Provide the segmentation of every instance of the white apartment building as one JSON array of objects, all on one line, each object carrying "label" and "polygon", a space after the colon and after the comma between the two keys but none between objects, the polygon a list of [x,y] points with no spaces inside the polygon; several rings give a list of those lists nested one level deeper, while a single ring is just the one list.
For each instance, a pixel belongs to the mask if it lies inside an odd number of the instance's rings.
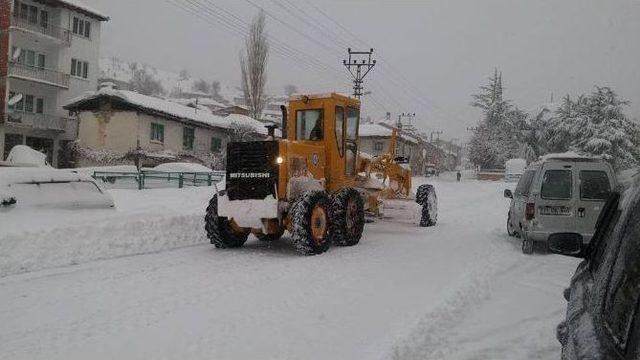
[{"label": "white apartment building", "polygon": [[107,16],[86,6],[79,0],[0,0],[0,12],[9,19],[0,19],[0,29],[6,36],[0,36],[0,49],[5,52],[6,61],[0,61],[0,108],[2,114],[0,121],[0,158],[5,158],[13,145],[24,144],[46,153],[50,163],[56,166],[65,166],[61,150],[77,137],[79,123],[61,107],[71,99],[96,88],[99,74],[99,56],[101,23],[108,20]]}]

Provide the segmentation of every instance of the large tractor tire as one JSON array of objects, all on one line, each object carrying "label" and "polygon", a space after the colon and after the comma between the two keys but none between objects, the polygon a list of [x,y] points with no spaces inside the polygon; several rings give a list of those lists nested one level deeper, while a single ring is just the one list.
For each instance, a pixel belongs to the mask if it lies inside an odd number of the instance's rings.
[{"label": "large tractor tire", "polygon": [[416,193],[416,202],[422,206],[421,213],[420,227],[428,227],[436,225],[438,214],[438,204],[436,194],[434,186],[429,184],[424,184],[419,186]]},{"label": "large tractor tire", "polygon": [[335,245],[344,246],[352,246],[358,244],[362,235],[365,221],[364,210],[364,205],[362,197],[358,191],[352,188],[344,188],[335,193],[332,197],[331,205],[330,218],[334,231],[332,239]]},{"label": "large tractor tire", "polygon": [[214,195],[210,201],[206,211],[205,220],[205,228],[211,243],[217,248],[234,248],[241,247],[247,240],[249,232],[237,232],[232,229],[227,218],[218,216],[218,195]]},{"label": "large tractor tire", "polygon": [[331,245],[333,232],[329,216],[331,203],[328,195],[323,191],[307,191],[294,203],[289,214],[291,219],[291,232],[293,243],[297,251],[305,255],[313,255],[325,252]]}]

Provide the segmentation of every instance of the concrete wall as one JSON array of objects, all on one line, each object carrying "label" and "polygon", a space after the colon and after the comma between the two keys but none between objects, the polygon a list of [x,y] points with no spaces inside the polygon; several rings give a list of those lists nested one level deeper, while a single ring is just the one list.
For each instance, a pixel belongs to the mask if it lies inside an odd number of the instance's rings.
[{"label": "concrete wall", "polygon": [[[81,146],[97,150],[109,150],[123,155],[132,150],[136,149],[138,141],[142,149],[154,152],[158,152],[167,150],[176,154],[180,153],[202,157],[210,153],[211,140],[214,136],[222,140],[221,153],[225,151],[229,138],[226,132],[220,129],[189,125],[170,119],[163,118],[133,111],[102,111],[98,112],[84,111],[79,113],[79,142]],[[183,130],[187,126],[195,129],[194,149],[190,151],[183,149]],[[151,141],[151,123],[164,125],[164,142]]]}]

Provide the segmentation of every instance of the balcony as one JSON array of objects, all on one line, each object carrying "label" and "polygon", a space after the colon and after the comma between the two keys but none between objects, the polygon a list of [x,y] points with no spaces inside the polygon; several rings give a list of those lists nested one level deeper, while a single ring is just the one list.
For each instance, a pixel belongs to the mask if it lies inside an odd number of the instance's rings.
[{"label": "balcony", "polygon": [[11,112],[6,115],[6,121],[5,125],[39,130],[59,132],[67,132],[73,125],[73,120],[61,117],[46,114],[42,114],[21,112]]},{"label": "balcony", "polygon": [[70,75],[64,73],[49,69],[30,66],[14,62],[11,62],[9,66],[9,76],[12,77],[30,81],[34,81],[66,89],[68,89]]},{"label": "balcony", "polygon": [[14,13],[11,19],[11,26],[17,29],[38,34],[58,42],[65,46],[71,46],[71,34],[70,30],[48,24],[44,25],[40,23],[31,21],[27,18],[21,17],[17,14]]}]

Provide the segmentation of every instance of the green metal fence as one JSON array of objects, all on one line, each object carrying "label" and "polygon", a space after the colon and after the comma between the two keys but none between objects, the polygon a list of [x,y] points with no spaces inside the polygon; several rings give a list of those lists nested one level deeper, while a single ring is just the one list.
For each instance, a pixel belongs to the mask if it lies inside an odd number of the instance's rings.
[{"label": "green metal fence", "polygon": [[107,184],[115,185],[117,183],[124,186],[134,183],[139,190],[151,188],[174,187],[182,188],[186,186],[211,186],[224,178],[225,171],[203,172],[169,172],[149,170],[142,170],[138,172],[97,171],[93,173],[92,177]]}]

